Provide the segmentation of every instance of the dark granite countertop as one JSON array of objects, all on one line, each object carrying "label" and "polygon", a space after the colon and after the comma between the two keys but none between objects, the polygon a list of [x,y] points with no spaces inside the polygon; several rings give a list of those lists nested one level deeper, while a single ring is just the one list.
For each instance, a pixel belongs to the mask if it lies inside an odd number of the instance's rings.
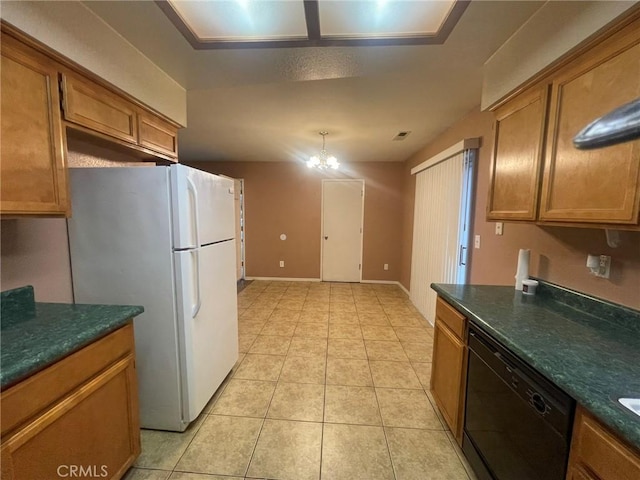
[{"label": "dark granite countertop", "polygon": [[35,303],[33,287],[28,286],[2,293],[0,298],[2,309],[0,323],[0,385],[3,389],[37,372],[122,326],[130,319],[143,312],[143,307],[133,306],[44,303]]},{"label": "dark granite countertop", "polygon": [[527,296],[509,286],[463,285],[432,284],[432,288],[484,331],[504,345],[517,356],[559,387],[633,445],[640,448],[640,418],[617,402],[618,397],[640,398],[640,312],[591,297],[557,286],[541,282],[536,296]]}]

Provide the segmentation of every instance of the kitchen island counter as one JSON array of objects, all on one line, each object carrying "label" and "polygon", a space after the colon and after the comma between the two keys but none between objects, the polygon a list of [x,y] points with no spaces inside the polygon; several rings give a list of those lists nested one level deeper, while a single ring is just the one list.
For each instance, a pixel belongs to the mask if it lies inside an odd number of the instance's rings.
[{"label": "kitchen island counter", "polygon": [[27,286],[1,293],[2,308],[0,341],[1,355],[0,383],[2,390],[36,373],[85,346],[125,325],[129,320],[143,312],[143,306],[133,306],[45,303],[35,302],[33,287]]},{"label": "kitchen island counter", "polygon": [[567,393],[635,447],[640,449],[640,418],[617,402],[620,397],[640,398],[640,312],[568,290],[542,281],[536,296],[527,296],[509,286],[431,284],[432,288],[481,329],[497,340],[521,359]]}]

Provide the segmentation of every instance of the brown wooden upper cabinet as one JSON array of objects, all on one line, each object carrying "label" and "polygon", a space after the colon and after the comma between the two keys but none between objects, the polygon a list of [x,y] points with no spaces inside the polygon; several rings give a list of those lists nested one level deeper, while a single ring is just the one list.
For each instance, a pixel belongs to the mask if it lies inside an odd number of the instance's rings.
[{"label": "brown wooden upper cabinet", "polygon": [[106,89],[82,77],[68,74],[61,74],[63,101],[63,111],[65,120],[99,133],[111,136],[128,142],[137,143],[137,123],[136,112],[133,106],[123,99]]},{"label": "brown wooden upper cabinet", "polygon": [[603,43],[597,50],[573,62],[553,81],[546,157],[540,208],[540,220],[593,223],[637,224],[640,195],[639,181],[640,159],[640,140],[600,149],[583,151],[574,148],[572,138],[587,124],[617,107],[640,97],[640,24],[636,30]]},{"label": "brown wooden upper cabinet", "polygon": [[83,77],[64,73],[61,77],[63,97],[63,115],[69,126],[91,134],[98,134],[118,140],[128,146],[135,146],[163,156],[173,160],[177,158],[177,126],[135,105],[126,99],[104,87]]},{"label": "brown wooden upper cabinet", "polygon": [[156,116],[142,112],[138,114],[138,122],[139,144],[140,146],[162,153],[171,157],[177,158],[177,128],[169,123]]},{"label": "brown wooden upper cabinet", "polygon": [[69,214],[70,206],[68,199],[67,173],[65,166],[65,139],[61,120],[57,65],[47,57],[3,32],[1,39],[1,140],[0,149],[1,193],[0,212],[4,215],[35,215],[64,216]]},{"label": "brown wooden upper cabinet", "polygon": [[537,203],[542,165],[543,145],[547,108],[547,86],[529,91],[505,105],[496,111],[496,120],[494,124],[494,148],[492,156],[487,216],[488,220],[524,220],[535,221],[537,212]]},{"label": "brown wooden upper cabinet", "polygon": [[68,187],[66,157],[66,141],[69,128],[88,134],[93,140],[126,147],[133,157],[153,161],[177,161],[177,133],[179,125],[159,115],[132,97],[114,87],[10,25],[2,21],[1,63],[0,199],[0,214],[6,217],[31,215],[48,216],[67,216],[71,215]]},{"label": "brown wooden upper cabinet", "polygon": [[593,120],[640,96],[640,20],[636,14],[635,19],[617,30],[496,110],[495,134],[487,209],[487,220],[534,221],[544,224],[569,224],[578,226],[625,227],[635,229],[640,222],[640,140],[594,150],[577,150],[573,144],[573,137]]}]

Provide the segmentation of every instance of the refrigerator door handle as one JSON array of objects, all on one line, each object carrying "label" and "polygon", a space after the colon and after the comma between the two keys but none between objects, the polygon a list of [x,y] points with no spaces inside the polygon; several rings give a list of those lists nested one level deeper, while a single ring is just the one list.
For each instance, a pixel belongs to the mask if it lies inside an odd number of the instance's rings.
[{"label": "refrigerator door handle", "polygon": [[195,257],[195,271],[196,297],[196,301],[192,308],[192,318],[195,318],[200,310],[202,303],[201,299],[200,274],[200,253],[198,249],[191,252]]},{"label": "refrigerator door handle", "polygon": [[192,217],[194,221],[195,231],[195,243],[196,248],[201,247],[199,235],[200,233],[199,217],[198,210],[199,210],[198,205],[199,205],[197,188],[191,179],[190,180],[189,175],[185,176],[187,183],[187,189],[191,191],[193,195],[194,202],[194,206],[191,213]]}]

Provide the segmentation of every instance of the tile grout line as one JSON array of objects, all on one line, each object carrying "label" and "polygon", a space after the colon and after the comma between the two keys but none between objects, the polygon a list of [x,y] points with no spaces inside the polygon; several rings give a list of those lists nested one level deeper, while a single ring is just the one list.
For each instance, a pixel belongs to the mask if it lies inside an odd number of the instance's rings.
[{"label": "tile grout line", "polygon": [[319,476],[319,480],[322,480],[322,464],[324,449],[324,434],[326,422],[327,387],[328,365],[328,353],[329,333],[329,329],[331,318],[331,314],[329,311],[328,315],[327,332],[326,344],[325,357],[324,388],[323,411],[321,434],[320,445],[320,457]]},{"label": "tile grout line", "polygon": [[445,429],[445,436],[449,442],[455,453],[456,457],[462,466],[463,469],[466,475],[468,480],[472,480],[467,469],[459,455],[458,452],[459,447],[455,441],[455,437],[454,439],[452,433],[451,437],[447,434]]},{"label": "tile grout line", "polygon": [[[285,353],[284,358],[277,377],[275,381],[275,386],[270,398],[266,409],[264,415],[260,429],[256,437],[250,457],[246,467],[245,472],[242,476],[247,477],[248,473],[256,451],[258,443],[266,422],[268,413],[270,408],[278,386],[286,358],[287,355]],[[287,354],[290,347],[290,344],[287,350]]]},{"label": "tile grout line", "polygon": [[[391,465],[394,480],[397,480],[397,476],[396,467],[392,457],[386,430],[385,427],[379,400],[378,397],[377,388],[375,387],[375,383],[373,379],[373,372],[371,368],[371,359],[370,359],[367,350],[367,362],[372,380],[372,384],[377,406],[384,438],[387,449],[387,451]],[[366,342],[365,344],[365,351],[366,349]]]}]

